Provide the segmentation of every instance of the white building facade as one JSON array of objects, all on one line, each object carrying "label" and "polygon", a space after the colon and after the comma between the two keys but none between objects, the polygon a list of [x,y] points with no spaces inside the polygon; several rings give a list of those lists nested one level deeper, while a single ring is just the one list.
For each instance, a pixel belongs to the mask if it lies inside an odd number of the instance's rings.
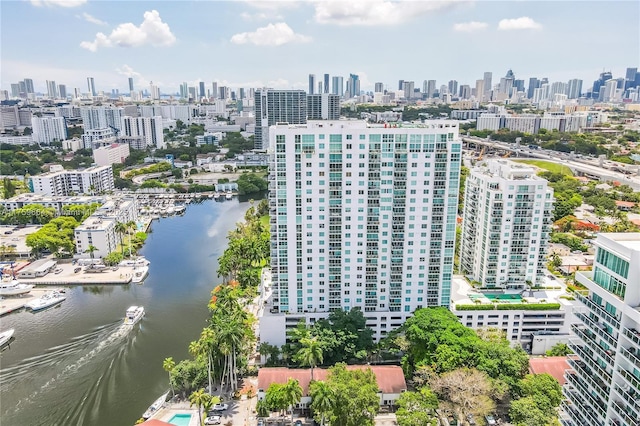
[{"label": "white building facade", "polygon": [[124,117],[122,121],[123,125],[122,131],[122,135],[126,137],[141,137],[144,143],[145,147],[150,146],[158,148],[164,148],[165,146],[163,130],[163,120],[161,116],[156,116],[154,117]]},{"label": "white building facade", "polygon": [[33,131],[32,136],[34,142],[48,144],[55,141],[62,141],[67,139],[67,129],[65,117],[33,117],[32,120]]},{"label": "white building facade", "polygon": [[105,166],[113,164],[122,164],[130,154],[129,144],[111,144],[111,145],[98,148],[93,150],[93,155],[95,163],[99,166]]},{"label": "white building facade", "polygon": [[272,125],[269,136],[273,147],[270,170],[272,296],[261,322],[261,340],[280,345],[285,342],[285,329],[303,319],[310,322],[326,317],[331,310],[360,308],[379,339],[401,324],[418,308],[430,306],[448,306],[450,298],[461,153],[457,122],[435,121],[400,127],[367,124],[363,121],[311,121],[305,125]]},{"label": "white building facade", "polygon": [[113,173],[110,165],[106,166],[95,166],[82,170],[56,170],[30,177],[29,185],[32,192],[52,196],[69,196],[81,194],[93,194],[111,191],[115,189]]},{"label": "white building facade", "polygon": [[527,282],[540,284],[544,278],[546,267],[546,254],[551,224],[554,198],[552,189],[548,187],[546,180],[537,176],[535,168],[506,160],[487,160],[472,169],[466,181],[460,258],[461,270],[473,280],[479,281],[483,287],[514,289],[525,288]]},{"label": "white building facade", "polygon": [[561,422],[568,426],[591,426],[610,425],[635,426],[640,418],[640,310],[640,233],[602,233],[595,239],[596,258],[592,272],[576,272],[576,280],[587,288],[587,293],[577,295],[586,307],[575,314],[579,321],[571,326],[578,337],[569,344],[575,354],[569,357],[570,368],[565,375],[567,382],[563,389],[568,401],[563,404]]}]

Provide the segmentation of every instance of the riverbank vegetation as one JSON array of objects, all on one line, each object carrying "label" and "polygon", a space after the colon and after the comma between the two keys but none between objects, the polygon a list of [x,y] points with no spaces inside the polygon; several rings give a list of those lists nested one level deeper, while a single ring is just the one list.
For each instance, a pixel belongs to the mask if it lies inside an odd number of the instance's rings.
[{"label": "riverbank vegetation", "polygon": [[163,368],[168,371],[171,389],[184,397],[188,397],[202,388],[206,388],[207,393],[222,395],[226,392],[233,394],[238,391],[239,379],[249,372],[248,362],[255,348],[254,324],[256,320],[253,314],[245,307],[253,303],[260,281],[261,268],[268,265],[270,250],[268,227],[264,225],[261,219],[268,211],[268,203],[264,200],[246,210],[244,222],[238,223],[236,229],[230,232],[228,238],[228,246],[219,260],[218,276],[223,281],[213,289],[208,305],[209,316],[200,336],[189,345],[190,358],[176,363],[171,359],[166,359]]}]

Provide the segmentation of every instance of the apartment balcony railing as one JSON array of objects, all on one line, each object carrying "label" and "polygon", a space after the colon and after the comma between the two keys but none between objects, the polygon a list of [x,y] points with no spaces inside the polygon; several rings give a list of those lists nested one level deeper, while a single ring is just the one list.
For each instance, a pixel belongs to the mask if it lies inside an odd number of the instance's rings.
[{"label": "apartment balcony railing", "polygon": [[621,347],[621,351],[623,355],[639,369],[640,369],[640,358],[637,354],[640,352],[640,348],[635,348],[627,349],[623,347]]},{"label": "apartment balcony railing", "polygon": [[574,373],[568,371],[565,375],[567,382],[571,384],[576,390],[580,392],[580,396],[576,398],[571,398],[571,402],[586,402],[590,406],[591,410],[584,410],[584,412],[592,412],[596,414],[600,420],[599,422],[595,422],[594,424],[602,424],[605,412],[606,412],[606,404],[602,401],[593,397],[580,378]]},{"label": "apartment balcony railing", "polygon": [[594,388],[601,398],[606,401],[609,396],[609,390],[607,385],[601,380],[594,380],[590,373],[582,366],[577,361],[572,359],[568,359],[568,364],[577,372],[579,376],[593,388]]},{"label": "apartment balcony railing", "polygon": [[620,367],[618,367],[618,371],[622,377],[626,380],[628,384],[634,388],[634,391],[640,393],[640,379],[639,379],[635,376],[626,370]]},{"label": "apartment balcony railing", "polygon": [[[588,334],[576,324],[572,324],[571,327],[574,332],[578,335],[583,342],[589,346],[589,348],[595,352],[608,362],[609,365],[614,366],[614,355],[613,351],[609,350],[605,350],[598,345],[594,337],[592,337]],[[570,343],[570,345],[579,346],[574,343]]]},{"label": "apartment balcony railing", "polygon": [[612,380],[612,375],[609,373],[598,364],[585,352],[584,348],[578,346],[574,346],[573,349],[581,358],[588,366],[591,369],[598,375],[599,379],[608,384],[610,384]]},{"label": "apartment balcony railing", "polygon": [[640,345],[640,332],[634,329],[629,329],[625,327],[623,329],[623,334],[630,340],[638,345]]},{"label": "apartment balcony railing", "polygon": [[602,306],[593,302],[591,298],[580,293],[576,291],[576,295],[579,301],[580,301],[588,307],[598,315],[603,318],[616,328],[620,328],[620,323],[618,319],[605,310],[604,310]]},{"label": "apartment balcony railing", "polygon": [[632,414],[628,412],[626,408],[623,404],[616,400],[614,400],[613,404],[616,409],[616,414],[621,415],[627,425],[632,426],[638,426],[639,422],[637,418],[638,417],[634,418]]},{"label": "apartment balcony railing", "polygon": [[635,416],[640,420],[640,394],[630,389],[626,390],[621,386],[617,384],[614,384],[614,387],[617,393],[621,396],[632,409],[635,413]]},{"label": "apartment balcony railing", "polygon": [[589,326],[591,330],[597,334],[613,347],[617,346],[617,339],[605,331],[602,324],[596,322],[586,315],[579,312],[575,312],[576,317],[578,317],[584,323]]},{"label": "apartment balcony railing", "polygon": [[[578,392],[585,392],[579,387],[575,386],[573,382],[577,383],[578,379],[576,375],[568,371],[565,374],[565,378],[569,384],[570,384],[576,389],[571,389],[563,388],[566,396],[577,408],[576,411],[590,422],[585,423],[581,423],[581,426],[589,424],[594,426],[603,424],[604,412],[606,411],[606,407],[599,407],[602,409],[598,411],[594,408],[599,406],[597,405],[593,405],[579,394]],[[600,413],[600,416],[596,416],[595,413]],[[593,397],[589,399],[593,402]]]}]

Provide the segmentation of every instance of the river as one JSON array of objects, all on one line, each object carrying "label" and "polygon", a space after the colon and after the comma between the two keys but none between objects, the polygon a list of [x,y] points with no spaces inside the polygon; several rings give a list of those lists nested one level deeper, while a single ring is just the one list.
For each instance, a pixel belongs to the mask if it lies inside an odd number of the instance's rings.
[{"label": "river", "polygon": [[[171,356],[177,361],[188,357],[188,343],[196,339],[206,323],[208,295],[217,282],[217,261],[227,244],[226,235],[244,215],[250,203],[241,203],[236,199],[229,201],[206,201],[189,205],[184,215],[155,221],[146,243],[141,252],[151,263],[149,275],[142,285],[74,287],[67,290],[67,298],[61,305],[38,313],[21,312],[1,318],[2,329],[15,328],[15,340],[0,356],[0,425],[5,426],[59,425],[132,426],[151,403],[168,388],[168,375],[162,368],[163,359]],[[125,311],[131,304],[144,306],[146,314],[142,321],[129,331],[121,326]]]}]

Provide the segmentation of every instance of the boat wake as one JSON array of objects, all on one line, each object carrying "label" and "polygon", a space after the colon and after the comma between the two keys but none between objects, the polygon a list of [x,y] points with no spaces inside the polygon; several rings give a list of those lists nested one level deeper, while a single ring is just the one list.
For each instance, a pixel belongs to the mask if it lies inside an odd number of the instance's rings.
[{"label": "boat wake", "polygon": [[[81,418],[84,414],[78,411],[88,398],[99,399],[102,387],[101,382],[108,374],[116,361],[128,347],[127,338],[131,333],[132,327],[124,325],[119,321],[95,329],[88,333],[74,338],[67,343],[50,348],[43,354],[26,359],[11,367],[0,370],[0,397],[3,401],[1,416],[4,424],[5,419],[15,418],[17,424],[36,424],[32,422],[25,422],[23,416],[29,414],[27,409],[44,393],[54,391],[64,396],[63,390],[85,382],[91,377],[95,378],[95,372],[106,367],[90,391],[83,396],[83,400],[62,402],[57,409],[59,418],[60,410],[68,410],[67,418],[71,420],[68,424],[84,424]],[[28,387],[36,390],[29,394],[17,395],[11,390],[18,383],[31,382],[33,386]],[[128,343],[133,344],[134,339],[129,339]],[[37,424],[43,424],[39,422],[45,419],[38,419]]]}]

